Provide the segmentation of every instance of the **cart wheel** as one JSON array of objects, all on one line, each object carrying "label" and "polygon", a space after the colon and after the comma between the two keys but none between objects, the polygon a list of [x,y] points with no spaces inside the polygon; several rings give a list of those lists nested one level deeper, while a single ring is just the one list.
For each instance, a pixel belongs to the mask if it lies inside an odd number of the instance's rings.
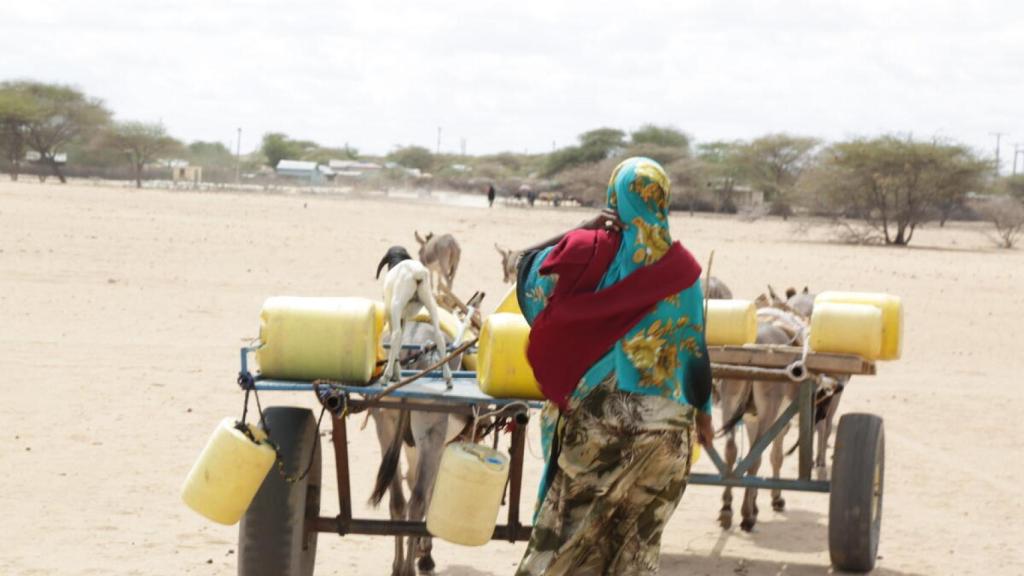
[{"label": "cart wheel", "polygon": [[829,546],[832,563],[838,570],[864,572],[874,569],[879,541],[884,480],[884,432],[882,419],[875,415],[855,413],[842,416],[839,422],[835,444],[829,512]]},{"label": "cart wheel", "polygon": [[[308,474],[304,479],[291,483],[287,482],[276,466],[270,471],[241,521],[239,535],[238,575],[243,576],[309,576],[313,575],[318,532],[305,530],[307,519],[311,521],[319,515],[321,474],[321,449],[317,448]],[[314,415],[309,409],[289,407],[270,407],[263,412],[269,436],[278,448],[286,474],[293,477],[300,475],[305,470],[315,443],[319,441]]]}]

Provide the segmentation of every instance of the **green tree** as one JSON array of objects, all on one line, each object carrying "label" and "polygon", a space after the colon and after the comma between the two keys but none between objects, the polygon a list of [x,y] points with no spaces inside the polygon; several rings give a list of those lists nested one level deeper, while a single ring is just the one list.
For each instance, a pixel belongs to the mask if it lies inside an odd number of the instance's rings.
[{"label": "green tree", "polygon": [[626,147],[625,132],[612,128],[599,128],[579,135],[579,145],[566,147],[552,153],[548,158],[544,171],[545,176],[551,176],[572,167],[590,163],[596,163],[611,157],[618,151]]},{"label": "green tree", "polygon": [[205,168],[233,168],[236,163],[235,154],[230,151],[223,143],[215,142],[194,141],[187,146],[186,154],[190,163],[201,166]]},{"label": "green tree", "polygon": [[288,136],[282,133],[268,133],[263,136],[261,147],[261,151],[267,160],[268,167],[275,168],[280,161],[286,159],[299,159],[304,155],[309,145],[316,147],[315,143],[291,140]]},{"label": "green tree", "polygon": [[49,166],[62,183],[67,182],[56,160],[57,154],[69,144],[93,133],[109,122],[110,113],[98,99],[88,97],[81,92],[69,86],[28,81],[8,83],[17,90],[23,91],[32,102],[36,112],[25,127],[25,143],[29,149],[36,151],[40,156],[41,161]]},{"label": "green tree", "polygon": [[773,213],[787,218],[792,212],[792,195],[799,177],[805,168],[813,159],[813,151],[818,144],[817,139],[780,134],[771,134],[756,139],[739,147],[736,158],[740,176],[745,183],[763,192],[767,201],[771,203]]},{"label": "green tree", "polygon": [[675,128],[666,126],[658,126],[651,124],[645,124],[631,134],[631,140],[634,145],[638,145],[642,144],[670,148],[680,148],[689,151],[690,145],[690,139],[687,134]]},{"label": "green tree", "polygon": [[417,169],[425,173],[430,172],[433,168],[435,164],[435,156],[426,148],[419,146],[407,146],[397,148],[388,155],[387,159],[400,165],[406,168]]},{"label": "green tree", "polygon": [[743,154],[744,143],[731,141],[713,141],[697,145],[697,158],[701,163],[701,169],[698,173],[704,175],[706,188],[710,190],[715,197],[716,211],[735,212],[735,195],[736,187],[740,185],[745,174],[746,166]]},{"label": "green tree", "polygon": [[863,217],[880,230],[886,244],[905,245],[910,242],[917,227],[940,216],[943,205],[953,198],[963,198],[968,192],[984,187],[984,178],[990,167],[964,146],[934,142],[922,142],[888,136],[871,139],[858,139],[834,144],[825,150],[823,163],[815,178],[818,188],[815,192],[833,213]]},{"label": "green tree", "polygon": [[26,134],[28,126],[35,118],[38,112],[34,102],[27,92],[15,84],[5,82],[0,85],[0,148],[10,167],[10,177],[14,182],[18,179],[21,163],[27,150],[26,139]]},{"label": "green tree", "polygon": [[182,151],[182,143],[167,134],[165,128],[160,124],[155,124],[130,121],[114,124],[106,135],[105,142],[107,146],[122,153],[128,160],[134,172],[137,188],[142,188],[141,182],[143,171],[146,165],[161,157]]},{"label": "green tree", "polygon": [[1000,185],[1001,190],[1005,193],[1019,201],[1024,202],[1024,175],[1015,175],[1004,178],[1001,182]]},{"label": "green tree", "polygon": [[327,164],[332,160],[343,160],[345,159],[354,160],[358,159],[358,150],[347,146],[343,148],[317,147],[313,149],[307,149],[306,153],[302,156],[302,160],[313,161],[322,164]]}]

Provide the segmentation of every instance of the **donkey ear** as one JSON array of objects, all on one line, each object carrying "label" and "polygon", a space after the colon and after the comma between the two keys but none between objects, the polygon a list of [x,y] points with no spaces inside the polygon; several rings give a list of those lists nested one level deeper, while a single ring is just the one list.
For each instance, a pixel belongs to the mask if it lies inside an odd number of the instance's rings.
[{"label": "donkey ear", "polygon": [[418,230],[414,230],[414,235],[417,242],[421,244],[425,244],[426,240],[425,240],[418,234]]},{"label": "donkey ear", "polygon": [[786,289],[786,296],[787,300],[795,296],[797,293],[796,289],[794,287],[790,287]]},{"label": "donkey ear", "polygon": [[805,294],[809,294],[809,289],[806,285],[803,289],[803,293]]},{"label": "donkey ear", "polygon": [[388,263],[390,254],[385,254],[385,255],[380,262],[378,266],[376,274],[376,278],[379,279],[380,274],[383,269]]}]

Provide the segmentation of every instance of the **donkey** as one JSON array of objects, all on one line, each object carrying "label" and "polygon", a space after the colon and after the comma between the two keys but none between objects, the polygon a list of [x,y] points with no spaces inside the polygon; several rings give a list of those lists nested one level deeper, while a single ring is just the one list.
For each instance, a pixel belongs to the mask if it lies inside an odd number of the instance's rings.
[{"label": "donkey", "polygon": [[[450,294],[461,255],[460,246],[451,234],[445,234],[435,237],[432,232],[428,233],[425,238],[419,236],[418,231],[414,231],[415,240],[420,244],[418,258],[431,272],[432,283],[438,291],[442,284]],[[432,281],[436,275],[437,282]]]},{"label": "donkey", "polygon": [[503,280],[506,284],[510,284],[516,282],[517,272],[517,264],[519,257],[519,251],[515,251],[510,249],[506,249],[495,243],[494,246],[502,258],[502,264]]},{"label": "donkey", "polygon": [[705,299],[732,299],[733,295],[729,287],[725,283],[715,276],[709,276],[707,284],[705,288]]},{"label": "donkey", "polygon": [[[382,459],[370,501],[375,507],[382,501],[385,492],[390,492],[389,511],[392,520],[420,521],[424,519],[440,464],[444,446],[465,430],[468,421],[459,416],[431,412],[399,410],[397,400],[395,409],[372,408],[368,411],[374,420],[382,455]],[[408,537],[408,542],[403,545],[403,536],[396,536],[391,576],[415,576],[414,562],[421,572],[431,572],[436,565],[432,556],[432,541],[430,537]],[[422,322],[409,322],[402,343],[422,346],[432,341],[433,326]],[[411,493],[407,504],[405,498],[399,461],[404,443],[408,470],[405,480]],[[431,363],[424,354],[409,366],[414,369],[424,369]],[[455,357],[445,368],[456,369],[461,359]],[[402,358],[412,353],[402,350]]]},{"label": "donkey", "polygon": [[[725,454],[726,466],[731,469],[737,459],[737,448],[735,440],[735,426],[742,419],[747,429],[749,441],[751,445],[764,436],[788,403],[794,401],[798,392],[798,384],[791,382],[770,382],[739,380],[720,380],[719,393],[724,424],[720,433],[727,437]],[[787,326],[770,315],[758,315],[757,344],[784,345],[802,345],[803,333],[793,334]],[[744,531],[751,531],[756,523],[758,512],[756,502],[757,488],[746,488],[741,509],[742,518],[741,527]],[[788,427],[772,443],[770,458],[774,478],[779,478],[784,455],[782,442]],[[726,487],[722,497],[723,504],[719,516],[720,525],[724,530],[732,526],[732,487]],[[786,503],[779,489],[772,489],[772,508],[777,511],[783,511]],[[757,458],[747,473],[752,476],[757,474],[762,460]]]}]

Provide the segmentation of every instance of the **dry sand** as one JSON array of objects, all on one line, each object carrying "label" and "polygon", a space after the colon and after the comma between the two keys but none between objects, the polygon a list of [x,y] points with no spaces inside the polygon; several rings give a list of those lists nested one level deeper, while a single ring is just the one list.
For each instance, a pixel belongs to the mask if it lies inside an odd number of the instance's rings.
[{"label": "dry sand", "polygon": [[[580,211],[455,207],[426,203],[278,195],[207,194],[0,182],[0,375],[0,574],[234,574],[237,528],[211,524],[179,501],[179,486],[218,419],[240,412],[242,396],[234,383],[239,345],[256,334],[260,303],[270,295],[379,295],[373,272],[383,250],[394,242],[414,247],[413,229],[453,232],[464,247],[456,291],[486,290],[491,307],[504,290],[493,242],[522,247],[583,219]],[[910,249],[838,246],[796,233],[791,223],[674,215],[672,229],[702,260],[715,248],[715,271],[739,297],[754,297],[767,284],[882,291],[903,295],[906,305],[905,357],[881,366],[877,378],[855,378],[843,399],[842,411],[870,411],[885,417],[888,450],[885,502],[878,574],[1024,574],[1024,501],[1013,487],[1023,472],[1019,410],[1023,399],[1024,251],[996,251],[974,226],[922,229]],[[774,514],[762,493],[760,524],[752,534],[718,529],[719,489],[691,486],[664,536],[664,574],[828,574],[827,495],[789,494],[789,511]],[[387,574],[393,549],[389,538],[320,536],[317,574]],[[525,544],[493,543],[480,549],[437,543],[438,574],[512,574]],[[384,515],[363,505],[379,456],[373,429],[357,432],[358,417],[350,426],[356,513]],[[331,452],[325,461],[324,515],[337,512]],[[524,508],[531,510],[540,461],[528,455]],[[314,405],[306,396],[267,393],[266,403]]]}]

